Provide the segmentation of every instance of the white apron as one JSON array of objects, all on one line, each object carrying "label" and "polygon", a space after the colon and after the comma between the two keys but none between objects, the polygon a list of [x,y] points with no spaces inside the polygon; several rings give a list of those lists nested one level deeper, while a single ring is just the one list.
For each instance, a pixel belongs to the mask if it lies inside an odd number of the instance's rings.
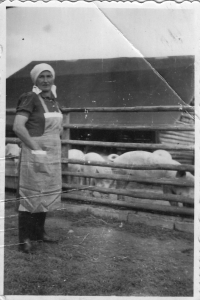
[{"label": "white apron", "polygon": [[61,199],[62,180],[61,165],[61,147],[60,134],[62,126],[62,116],[61,112],[49,112],[47,107],[44,101],[40,95],[38,95],[39,98],[45,111],[44,115],[45,119],[45,127],[44,134],[39,137],[32,137],[39,145],[43,151],[36,151],[29,149],[23,142],[22,146],[19,176],[19,196],[21,196],[19,210],[22,211],[28,211],[32,213],[52,211],[60,207]]}]

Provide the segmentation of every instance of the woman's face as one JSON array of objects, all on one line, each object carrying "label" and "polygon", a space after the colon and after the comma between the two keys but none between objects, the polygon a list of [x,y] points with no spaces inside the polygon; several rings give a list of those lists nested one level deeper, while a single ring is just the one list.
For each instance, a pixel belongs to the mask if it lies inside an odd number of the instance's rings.
[{"label": "woman's face", "polygon": [[36,81],[36,86],[41,90],[45,92],[46,92],[50,91],[53,84],[54,84],[54,80],[52,75],[50,71],[44,71],[40,73]]}]

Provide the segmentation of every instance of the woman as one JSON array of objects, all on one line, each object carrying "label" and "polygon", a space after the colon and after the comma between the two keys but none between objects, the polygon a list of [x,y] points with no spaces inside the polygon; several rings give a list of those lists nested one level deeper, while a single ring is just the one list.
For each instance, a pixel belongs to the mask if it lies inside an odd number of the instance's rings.
[{"label": "woman", "polygon": [[39,240],[45,242],[57,242],[46,235],[44,228],[46,213],[59,208],[60,204],[62,180],[61,179],[61,145],[60,136],[62,128],[62,115],[60,111],[56,99],[56,88],[54,84],[55,73],[52,67],[48,64],[42,63],[34,67],[30,74],[34,85],[32,91],[21,96],[18,102],[13,129],[22,142],[22,147],[19,172],[19,186],[18,191],[20,199],[20,204],[18,209],[19,213],[19,251],[26,253],[32,252],[32,247],[31,240]]}]

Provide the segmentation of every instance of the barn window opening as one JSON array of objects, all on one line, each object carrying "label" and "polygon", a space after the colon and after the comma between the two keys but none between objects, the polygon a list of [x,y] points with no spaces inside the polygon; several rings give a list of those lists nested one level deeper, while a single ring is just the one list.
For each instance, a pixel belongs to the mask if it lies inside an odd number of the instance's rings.
[{"label": "barn window opening", "polygon": [[[71,138],[72,140],[95,141],[105,142],[122,143],[149,143],[147,144],[156,143],[157,141],[157,135],[155,131],[130,131],[120,130],[116,131],[110,130],[92,130],[76,129],[72,129],[71,132]],[[102,151],[109,154],[117,151],[124,152],[136,150],[138,150],[134,148],[134,149],[129,148],[129,149],[122,147],[116,149],[116,147],[108,147],[90,146],[86,146],[88,147],[77,145],[76,148],[85,152],[102,152]]]}]

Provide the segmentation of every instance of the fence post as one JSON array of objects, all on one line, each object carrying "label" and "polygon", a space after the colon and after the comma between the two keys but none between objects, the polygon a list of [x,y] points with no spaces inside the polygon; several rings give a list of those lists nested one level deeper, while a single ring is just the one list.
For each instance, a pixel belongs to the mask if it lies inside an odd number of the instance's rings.
[{"label": "fence post", "polygon": [[[60,157],[64,158],[68,158],[68,152],[71,147],[71,145],[67,144],[62,144],[62,156]],[[70,139],[70,129],[66,128],[63,128],[62,139],[62,140],[69,139]],[[70,112],[66,113],[64,113],[63,116],[63,125],[67,125],[70,124]],[[68,164],[66,164],[66,163],[62,165],[62,170],[65,171],[67,170]]]}]

